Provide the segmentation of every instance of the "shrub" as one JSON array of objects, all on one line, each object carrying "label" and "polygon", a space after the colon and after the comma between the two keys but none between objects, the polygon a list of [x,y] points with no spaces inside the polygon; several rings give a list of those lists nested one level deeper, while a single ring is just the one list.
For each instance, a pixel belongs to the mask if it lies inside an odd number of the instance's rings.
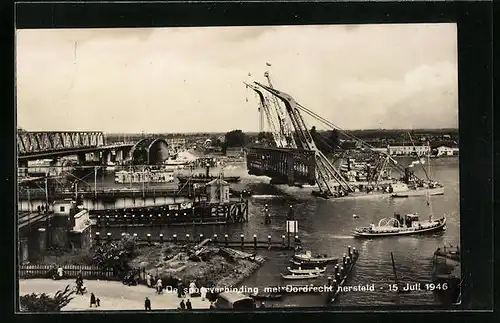
[{"label": "shrub", "polygon": [[20,297],[20,310],[30,312],[58,312],[65,306],[74,298],[70,296],[75,292],[70,289],[68,284],[64,290],[65,291],[58,291],[54,296],[50,296],[44,293],[40,294],[32,293],[33,294],[24,295]]}]

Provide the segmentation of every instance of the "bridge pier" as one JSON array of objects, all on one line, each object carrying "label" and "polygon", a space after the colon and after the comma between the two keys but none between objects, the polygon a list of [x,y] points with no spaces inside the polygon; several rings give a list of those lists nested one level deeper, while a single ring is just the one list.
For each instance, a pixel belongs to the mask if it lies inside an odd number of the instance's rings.
[{"label": "bridge pier", "polygon": [[39,252],[41,253],[45,252],[47,244],[47,233],[45,228],[39,228],[37,234],[38,232],[38,240]]},{"label": "bridge pier", "polygon": [[19,177],[28,176],[28,161],[26,160],[18,160],[18,175]]},{"label": "bridge pier", "polygon": [[116,151],[115,152],[115,162],[119,162],[124,160],[124,155],[123,150],[118,150]]},{"label": "bridge pier", "polygon": [[86,161],[86,153],[78,153],[77,158],[78,156],[78,164],[80,165],[84,165]]},{"label": "bridge pier", "polygon": [[28,262],[29,260],[28,245],[29,247],[28,238],[26,237],[19,237],[18,253],[19,257],[19,262],[21,263]]},{"label": "bridge pier", "polygon": [[99,160],[101,165],[107,165],[112,161],[111,158],[111,152],[108,150],[106,150],[101,152]]}]

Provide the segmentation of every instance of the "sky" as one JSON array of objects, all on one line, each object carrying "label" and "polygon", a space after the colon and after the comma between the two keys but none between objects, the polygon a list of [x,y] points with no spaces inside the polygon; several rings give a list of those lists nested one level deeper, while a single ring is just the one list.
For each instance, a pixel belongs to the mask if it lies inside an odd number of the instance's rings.
[{"label": "sky", "polygon": [[[265,84],[264,72],[268,70],[276,88],[293,96],[296,101],[343,129],[383,129],[450,128],[458,127],[458,96],[457,33],[455,24],[390,24],[384,25],[259,26],[253,27],[130,28],[126,29],[60,29],[16,30],[17,126],[29,131],[97,131],[127,133],[225,132],[236,129],[259,131],[258,99],[253,91],[245,87],[243,82],[258,81]],[[306,117],[307,125],[327,130],[322,124]]]}]

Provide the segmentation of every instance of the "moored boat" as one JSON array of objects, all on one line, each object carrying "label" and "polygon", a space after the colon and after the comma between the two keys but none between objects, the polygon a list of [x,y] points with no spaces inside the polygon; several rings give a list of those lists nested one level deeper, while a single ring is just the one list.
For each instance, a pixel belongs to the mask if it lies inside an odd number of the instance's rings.
[{"label": "moored boat", "polygon": [[461,296],[461,260],[459,247],[448,247],[444,246],[443,248],[439,248],[434,252],[433,261],[432,278],[433,284],[433,290],[443,301],[451,303],[459,303]]},{"label": "moored boat", "polygon": [[410,186],[404,183],[391,184],[391,197],[396,198],[403,198],[417,196],[423,196],[428,195],[432,196],[437,195],[444,195],[444,187],[438,183],[430,183],[422,187],[416,187]]},{"label": "moored boat", "polygon": [[309,279],[313,279],[318,278],[322,275],[318,273],[310,273],[308,274],[291,274],[287,275],[281,274],[281,277],[286,280],[294,280]]},{"label": "moored boat", "polygon": [[259,291],[259,293],[248,295],[251,297],[255,300],[278,300],[283,298],[283,295],[278,293],[260,293]]},{"label": "moored boat", "polygon": [[293,255],[293,259],[297,260],[302,263],[322,263],[335,262],[339,259],[335,257],[329,257],[326,255],[318,255],[315,257],[313,257],[311,251],[306,251],[305,253],[301,254],[297,254]]},{"label": "moored boat", "polygon": [[310,262],[300,261],[296,259],[292,258],[291,260],[290,258],[290,263],[302,268],[307,268],[311,269],[315,268],[319,266],[322,267],[322,266],[326,266],[328,262],[327,261],[321,262]]},{"label": "moored boat", "polygon": [[[443,216],[437,220],[433,218],[433,213],[431,209],[428,221],[419,220],[419,214],[407,214],[403,216],[395,212],[393,218],[382,218],[376,227],[373,223],[368,227],[357,228],[351,233],[355,237],[366,237],[371,238],[376,237],[395,236],[415,234],[436,232],[437,231],[444,231],[446,228],[446,216]],[[431,208],[430,194],[427,194],[427,205]]]},{"label": "moored boat", "polygon": [[376,237],[395,236],[442,231],[446,229],[446,218],[444,215],[442,218],[435,220],[431,218],[427,221],[420,221],[418,214],[408,214],[401,218],[399,214],[395,214],[395,217],[389,219],[385,218],[380,220],[377,226],[373,224],[367,227],[356,228],[352,234],[356,237],[367,237],[371,238]]},{"label": "moored boat", "polygon": [[325,272],[326,268],[327,267],[321,267],[323,268],[318,267],[312,268],[304,268],[300,267],[296,268],[287,267],[288,271],[293,274],[301,274],[320,273],[320,274]]}]

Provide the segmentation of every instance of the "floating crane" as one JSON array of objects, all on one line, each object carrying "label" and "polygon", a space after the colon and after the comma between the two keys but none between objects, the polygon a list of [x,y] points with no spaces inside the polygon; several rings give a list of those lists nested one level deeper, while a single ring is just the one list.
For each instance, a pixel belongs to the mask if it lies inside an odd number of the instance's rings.
[{"label": "floating crane", "polygon": [[[350,184],[345,180],[341,174],[330,162],[327,158],[317,147],[306,125],[298,108],[298,105],[294,98],[288,94],[257,82],[253,83],[281,100],[284,104],[292,125],[295,131],[296,146],[300,149],[314,151],[316,166],[316,181],[321,195],[332,196],[337,193],[343,192],[344,194],[354,191]],[[332,181],[338,183],[332,185]],[[337,185],[338,189],[333,188]]]},{"label": "floating crane", "polygon": [[276,125],[273,118],[269,107],[267,98],[264,95],[261,89],[254,85],[243,82],[247,87],[253,90],[258,94],[260,102],[259,108],[259,112],[263,112],[266,116],[267,121],[277,147],[283,148],[287,147],[287,140],[282,131]]},{"label": "floating crane", "polygon": [[[359,143],[375,156],[375,163],[372,168],[367,170],[367,181],[368,185],[378,185],[384,170],[391,163],[394,167],[402,172],[406,171],[404,167],[391,157],[389,153],[377,151],[370,145],[359,138],[349,133],[295,101],[293,97],[286,93],[278,90],[274,88],[268,72],[265,72],[265,76],[268,82],[268,86],[257,82],[253,84],[244,83],[259,95],[260,103],[259,111],[265,113],[277,146],[281,148],[289,148],[309,150],[314,152],[316,168],[315,180],[319,190],[319,195],[324,197],[336,195],[343,195],[354,191],[356,186],[356,182],[349,182],[344,176],[322,152],[317,147],[307,127],[301,114],[301,111],[324,124],[330,128],[338,130],[346,137]],[[262,89],[271,94],[274,111],[270,108],[269,100],[263,93]],[[279,100],[284,104],[286,113],[281,109]],[[273,118],[273,112],[275,112],[277,121]]]},{"label": "floating crane", "polygon": [[[272,96],[272,101],[274,105],[280,129],[281,134],[286,140],[286,147],[293,148],[297,148],[293,134],[293,128],[288,119],[286,115],[279,104],[279,102],[275,96]],[[274,87],[271,80],[270,75],[267,70],[264,74],[265,78],[267,79],[268,85],[272,90]]]}]

